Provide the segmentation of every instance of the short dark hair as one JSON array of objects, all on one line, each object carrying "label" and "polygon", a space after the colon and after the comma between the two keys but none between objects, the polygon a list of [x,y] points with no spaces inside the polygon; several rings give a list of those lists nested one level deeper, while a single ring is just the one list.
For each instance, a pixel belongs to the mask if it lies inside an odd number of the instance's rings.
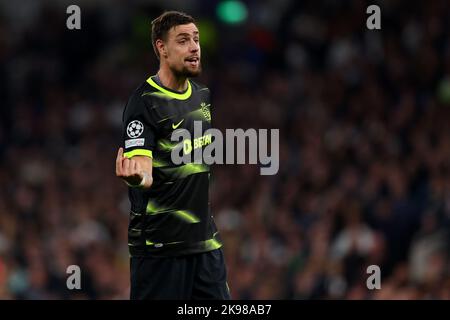
[{"label": "short dark hair", "polygon": [[166,11],[151,22],[152,27],[151,36],[153,48],[158,59],[160,58],[158,50],[156,46],[156,41],[159,39],[166,41],[167,39],[167,35],[170,29],[175,26],[187,24],[191,23],[195,23],[194,18],[187,14],[182,12],[176,11]]}]

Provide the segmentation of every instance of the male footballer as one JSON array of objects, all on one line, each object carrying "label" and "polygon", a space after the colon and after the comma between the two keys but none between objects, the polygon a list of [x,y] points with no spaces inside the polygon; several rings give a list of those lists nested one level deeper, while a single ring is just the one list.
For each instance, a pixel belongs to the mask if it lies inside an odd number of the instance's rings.
[{"label": "male footballer", "polygon": [[[128,192],[131,205],[130,220],[128,230],[131,280],[130,299],[230,299],[225,262],[220,238],[210,209],[209,198],[210,167],[205,164],[190,163],[176,165],[171,158],[171,152],[177,143],[170,140],[174,130],[187,129],[194,137],[194,121],[201,121],[203,132],[211,128],[210,97],[209,89],[191,80],[201,73],[201,53],[198,29],[193,18],[181,12],[170,11],[164,13],[152,22],[152,42],[155,53],[160,63],[158,72],[150,77],[136,89],[127,102],[123,115],[123,146],[119,148],[116,161],[116,174],[130,187]],[[193,153],[194,146],[181,152]]]}]

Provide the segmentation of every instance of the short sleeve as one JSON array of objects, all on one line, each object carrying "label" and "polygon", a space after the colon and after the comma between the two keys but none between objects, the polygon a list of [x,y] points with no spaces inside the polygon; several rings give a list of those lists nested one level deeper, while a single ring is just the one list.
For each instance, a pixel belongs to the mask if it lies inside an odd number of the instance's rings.
[{"label": "short sleeve", "polygon": [[152,150],[154,150],[156,138],[155,126],[153,122],[149,111],[144,100],[135,93],[129,100],[125,108],[123,115],[123,138],[124,156],[128,158],[135,156],[147,156],[153,158]]}]

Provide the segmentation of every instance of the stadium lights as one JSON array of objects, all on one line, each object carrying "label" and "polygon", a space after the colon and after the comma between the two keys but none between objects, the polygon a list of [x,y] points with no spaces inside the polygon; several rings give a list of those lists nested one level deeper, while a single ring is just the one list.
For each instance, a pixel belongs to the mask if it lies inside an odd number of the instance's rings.
[{"label": "stadium lights", "polygon": [[220,20],[228,24],[238,24],[243,22],[247,19],[248,13],[246,5],[243,2],[235,0],[227,0],[219,3],[216,9],[217,15]]}]

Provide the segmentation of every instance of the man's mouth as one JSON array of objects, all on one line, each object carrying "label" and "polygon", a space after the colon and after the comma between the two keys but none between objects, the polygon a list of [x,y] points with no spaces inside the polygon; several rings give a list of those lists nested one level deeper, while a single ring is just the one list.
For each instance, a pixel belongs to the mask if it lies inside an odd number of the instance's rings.
[{"label": "man's mouth", "polygon": [[190,57],[185,59],[185,61],[186,61],[192,66],[198,66],[199,62],[199,57],[193,56],[195,57]]}]

